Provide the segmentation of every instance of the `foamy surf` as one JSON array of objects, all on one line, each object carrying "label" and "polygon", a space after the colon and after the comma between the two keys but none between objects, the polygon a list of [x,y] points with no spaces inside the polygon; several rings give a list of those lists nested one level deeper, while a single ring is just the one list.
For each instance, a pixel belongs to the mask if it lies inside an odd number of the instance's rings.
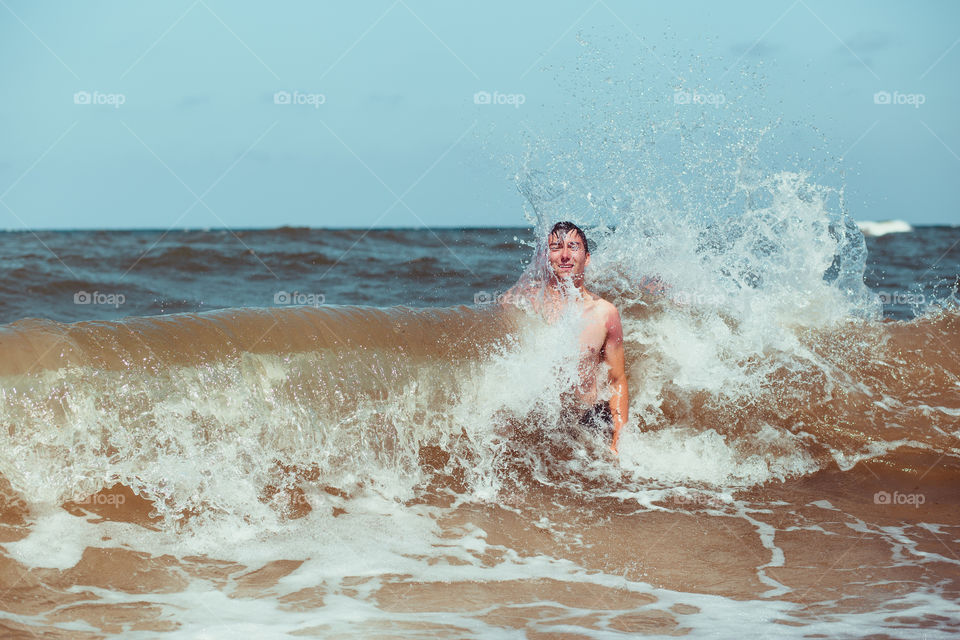
[{"label": "foamy surf", "polygon": [[[802,637],[818,629],[888,632],[911,619],[930,620],[930,637],[950,636],[956,611],[947,588],[888,592],[900,572],[921,570],[931,585],[955,575],[955,559],[929,546],[956,526],[949,495],[959,469],[952,462],[927,475],[922,506],[910,484],[928,459],[957,456],[947,432],[951,412],[908,411],[925,394],[903,382],[931,373],[884,375],[885,362],[898,351],[899,327],[864,324],[854,336],[830,325],[811,343],[810,327],[770,329],[748,323],[712,333],[712,349],[692,327],[710,326],[706,310],[659,300],[660,308],[625,306],[636,387],[636,413],[616,462],[603,457],[603,442],[570,434],[556,399],[575,374],[576,355],[561,348],[575,336],[576,324],[548,324],[490,310],[390,311],[301,309],[270,315],[279,324],[305,323],[337,338],[311,338],[295,349],[273,341],[243,347],[243,337],[262,333],[263,314],[238,312],[87,326],[28,325],[5,337],[37,350],[53,334],[63,341],[64,367],[50,359],[4,376],[5,570],[31,576],[10,605],[9,632],[53,626],[91,633],[224,637],[235,633],[328,635],[374,633],[511,637],[512,629],[603,638],[617,633],[706,634],[737,627],[745,616],[770,635]],[[854,543],[878,577],[862,588],[871,612],[849,610],[830,565],[848,566],[843,551]],[[890,438],[870,425],[883,416],[914,417],[911,440]],[[472,340],[451,360],[436,333]],[[851,397],[869,397],[874,417],[843,409]],[[944,315],[926,330],[947,336],[958,317]],[[53,613],[33,608],[29,600],[41,593],[59,603]],[[803,406],[812,395],[831,399],[814,412]],[[761,360],[737,348],[767,343]],[[91,595],[78,599],[66,585],[83,585]],[[810,555],[824,544],[837,548],[833,556]],[[810,382],[794,387],[793,369]],[[845,358],[833,357],[835,345],[846,345]],[[923,524],[908,523],[923,507]],[[812,562],[821,574],[803,578]],[[659,331],[662,347],[647,341]]]}]

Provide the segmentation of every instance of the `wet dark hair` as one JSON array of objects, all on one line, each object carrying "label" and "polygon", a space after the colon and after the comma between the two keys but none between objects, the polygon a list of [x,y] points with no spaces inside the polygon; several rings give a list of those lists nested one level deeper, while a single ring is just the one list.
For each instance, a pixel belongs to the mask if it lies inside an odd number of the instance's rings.
[{"label": "wet dark hair", "polygon": [[575,231],[579,236],[583,243],[584,249],[586,254],[590,254],[589,245],[585,233],[581,228],[572,222],[568,221],[556,222],[548,235],[548,238],[554,235],[564,236],[571,231]]}]

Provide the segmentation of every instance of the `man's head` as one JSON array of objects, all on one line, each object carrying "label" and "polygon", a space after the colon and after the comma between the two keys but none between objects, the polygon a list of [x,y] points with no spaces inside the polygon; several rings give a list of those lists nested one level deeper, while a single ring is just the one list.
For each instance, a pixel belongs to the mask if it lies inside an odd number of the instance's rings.
[{"label": "man's head", "polygon": [[548,258],[554,276],[558,278],[573,278],[574,284],[578,285],[582,284],[584,271],[590,259],[588,243],[584,232],[575,224],[568,221],[555,223],[548,236]]}]

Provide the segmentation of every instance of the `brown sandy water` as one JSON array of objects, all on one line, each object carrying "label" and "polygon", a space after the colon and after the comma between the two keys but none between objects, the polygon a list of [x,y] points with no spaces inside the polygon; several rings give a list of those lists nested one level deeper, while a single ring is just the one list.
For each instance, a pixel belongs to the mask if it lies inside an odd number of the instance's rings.
[{"label": "brown sandy water", "polygon": [[[709,635],[719,617],[735,628],[747,609],[765,623],[765,633],[808,635],[827,625],[833,637],[861,637],[882,631],[890,637],[912,637],[921,628],[946,637],[960,628],[960,573],[956,556],[960,530],[956,496],[957,466],[920,485],[912,473],[880,481],[876,471],[890,461],[879,459],[844,472],[834,468],[782,483],[774,482],[724,496],[707,491],[667,495],[645,507],[619,497],[581,499],[564,491],[539,490],[505,505],[469,502],[454,506],[441,497],[429,498],[434,538],[427,556],[411,555],[417,570],[327,574],[304,551],[262,562],[229,559],[229,550],[197,555],[155,552],[146,543],[140,548],[92,545],[84,547],[78,561],[66,569],[35,567],[2,554],[4,632],[11,637],[79,637],[183,631],[186,637],[208,628],[243,629],[238,613],[246,602],[265,604],[273,624],[298,636],[464,637],[521,631],[530,637],[602,637],[620,632],[641,635]],[[120,487],[96,494],[87,504],[66,503],[62,508],[93,523],[118,522],[143,531],[143,541],[160,534],[147,502]],[[32,514],[5,483],[1,536],[4,544],[30,538]],[[925,496],[922,506],[875,504],[877,491]],[[301,535],[323,520],[316,509],[287,523]],[[190,593],[201,593],[191,624],[182,624]],[[233,611],[219,603],[203,605],[213,591],[234,602]],[[342,533],[329,540],[320,532],[312,543],[344,545]],[[351,622],[329,611],[353,607]],[[353,508],[347,498],[345,511],[324,518],[349,517]]]},{"label": "brown sandy water", "polygon": [[348,307],[245,309],[70,324],[31,319],[0,328],[0,635],[7,637],[472,637],[591,638],[649,636],[730,637],[748,632],[771,637],[950,638],[960,629],[960,491],[959,316],[946,311],[910,321],[774,322],[767,317],[630,299],[610,285],[624,316],[634,418],[617,461],[603,455],[603,443],[571,429],[557,403],[568,370],[569,327],[528,323],[481,308],[387,309]]}]

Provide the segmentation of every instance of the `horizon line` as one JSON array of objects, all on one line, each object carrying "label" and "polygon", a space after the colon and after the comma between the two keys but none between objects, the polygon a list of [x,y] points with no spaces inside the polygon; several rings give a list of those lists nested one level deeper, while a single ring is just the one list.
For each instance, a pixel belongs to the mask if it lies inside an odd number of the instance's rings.
[{"label": "horizon line", "polygon": [[[192,227],[174,228],[146,227],[75,227],[9,228],[0,230],[0,233],[63,232],[152,232],[171,233],[194,232],[221,232],[275,231],[286,230],[351,231],[367,232],[372,231],[422,231],[439,230],[443,231],[462,230],[533,229],[533,225],[449,226],[434,226],[358,227],[288,225],[282,225],[271,227]],[[953,228],[960,227],[960,224],[916,224],[901,220],[856,220],[855,224],[881,224],[893,222],[904,222],[912,228],[923,228],[942,227]]]}]

